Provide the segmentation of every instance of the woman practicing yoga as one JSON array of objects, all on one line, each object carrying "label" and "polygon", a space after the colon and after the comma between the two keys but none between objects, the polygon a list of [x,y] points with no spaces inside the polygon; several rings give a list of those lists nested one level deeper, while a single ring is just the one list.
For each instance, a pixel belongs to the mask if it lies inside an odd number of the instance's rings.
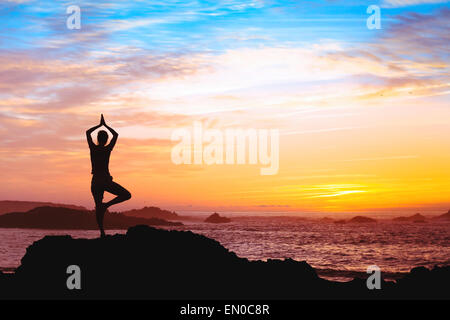
[{"label": "woman practicing yoga", "polygon": [[[103,225],[104,214],[110,206],[123,202],[131,198],[130,192],[117,183],[113,181],[113,177],[109,174],[109,163],[110,155],[116,143],[118,137],[118,133],[106,124],[102,113],[100,124],[86,131],[87,140],[90,150],[90,154],[92,169],[91,191],[95,202],[96,218],[101,233],[101,237],[105,236]],[[108,134],[105,130],[100,130],[97,135],[97,146],[93,141],[91,136],[92,132],[103,126],[106,127],[112,135],[112,139],[107,146]],[[103,204],[103,197],[105,191],[115,195],[115,198]]]}]

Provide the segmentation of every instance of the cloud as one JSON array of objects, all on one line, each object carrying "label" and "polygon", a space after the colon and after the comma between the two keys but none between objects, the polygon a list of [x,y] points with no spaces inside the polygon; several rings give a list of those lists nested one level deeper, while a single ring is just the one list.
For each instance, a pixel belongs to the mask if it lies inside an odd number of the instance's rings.
[{"label": "cloud", "polygon": [[[222,122],[232,123],[237,117],[244,121],[243,114],[253,122],[255,117],[268,124],[279,120],[270,113],[277,107],[294,108],[308,106],[315,107],[329,105],[331,100],[334,105],[347,104],[349,99],[354,103],[388,97],[433,96],[449,91],[449,84],[445,77],[448,72],[448,61],[446,57],[446,45],[450,41],[448,21],[450,9],[442,9],[432,15],[410,14],[399,17],[400,22],[387,29],[383,35],[372,43],[348,49],[337,43],[328,43],[325,47],[315,44],[298,48],[281,47],[243,48],[217,53],[180,52],[176,53],[157,53],[136,47],[111,45],[72,55],[50,54],[48,49],[38,49],[24,52],[4,51],[0,54],[0,92],[3,96],[2,110],[12,116],[34,115],[42,121],[52,112],[93,116],[101,110],[110,109],[118,126],[148,125],[173,126],[202,116],[212,119],[229,115]],[[268,112],[252,113],[266,108]],[[216,97],[234,97],[231,99],[220,99]]]},{"label": "cloud", "polygon": [[399,156],[393,156],[381,157],[365,158],[351,159],[339,160],[342,161],[346,162],[363,161],[375,161],[394,160],[414,159],[416,159],[420,156],[416,155],[401,155]]},{"label": "cloud", "polygon": [[36,1],[34,0],[6,0],[6,2],[8,2],[20,4],[28,2]]},{"label": "cloud", "polygon": [[[450,40],[450,25],[447,23],[450,18],[450,8],[443,8],[436,10],[431,14],[409,13],[397,16],[399,22],[391,26],[383,35],[375,46],[375,52],[396,58],[410,59],[418,63],[435,61],[434,67],[439,67],[439,62],[444,66],[448,67],[448,44]],[[404,62],[400,60],[399,65]]]},{"label": "cloud", "polygon": [[450,40],[450,27],[448,23],[450,16],[450,9],[446,8],[436,10],[430,14],[423,14],[412,12],[399,15],[395,17],[398,22],[391,25],[378,37],[371,42],[365,43],[357,47],[349,48],[345,51],[331,53],[332,56],[343,57],[348,58],[352,57],[356,58],[359,57],[376,62],[386,64],[392,72],[425,73],[445,72],[448,67],[448,44]]},{"label": "cloud", "polygon": [[425,4],[430,4],[445,3],[449,1],[447,0],[383,0],[382,5],[383,7],[392,8],[420,5]]},{"label": "cloud", "polygon": [[[445,123],[444,113],[431,100],[450,91],[448,76],[449,10],[445,8],[429,14],[409,13],[394,17],[398,23],[390,25],[368,41],[314,40],[308,43],[280,42],[269,31],[268,38],[260,37],[266,28],[243,28],[236,32],[232,28],[223,30],[209,29],[207,36],[195,28],[180,34],[182,24],[176,26],[176,36],[170,21],[193,21],[209,14],[221,15],[223,23],[230,23],[224,16],[257,9],[268,2],[223,1],[200,8],[197,2],[170,5],[173,11],[156,16],[128,16],[132,9],[126,1],[110,3],[102,2],[100,11],[93,2],[82,10],[87,20],[80,32],[67,32],[62,16],[52,15],[43,22],[37,19],[20,30],[38,28],[37,37],[23,37],[26,41],[7,40],[0,54],[0,153],[0,167],[7,176],[3,178],[12,190],[47,190],[42,181],[58,182],[59,193],[83,192],[89,198],[89,156],[84,135],[85,129],[96,124],[100,113],[105,113],[106,119],[121,135],[112,162],[113,171],[137,185],[146,197],[169,185],[165,195],[170,202],[174,192],[196,202],[215,195],[208,194],[200,199],[189,194],[220,181],[216,194],[261,188],[256,204],[273,203],[267,196],[333,201],[339,198],[370,196],[363,184],[354,187],[347,181],[365,179],[368,173],[384,179],[382,165],[374,168],[375,160],[396,164],[400,162],[395,154],[414,155],[423,145],[408,149],[407,139],[398,139],[387,146],[375,138],[380,136],[394,139],[404,133],[412,142],[427,137],[427,144],[443,145],[437,136],[426,136],[432,130],[412,127],[418,123],[422,126]],[[324,167],[336,169],[326,180],[342,180],[342,187],[313,187],[305,193],[299,188],[271,193],[277,181],[263,182],[250,175],[248,168],[211,168],[171,165],[170,156],[171,142],[168,138],[174,127],[190,126],[193,120],[203,121],[205,128],[282,128],[283,160],[290,177],[295,177],[299,172]],[[231,172],[242,178],[237,190],[234,181],[228,188],[222,184],[235,176]],[[170,51],[153,43],[154,37],[169,43]],[[32,7],[45,15],[55,7]],[[449,136],[443,124],[437,131],[440,137]],[[210,44],[209,35],[228,43]],[[118,10],[123,13],[108,21],[105,17]],[[405,126],[386,129],[388,122]],[[423,163],[422,152],[419,159],[408,163]],[[196,179],[177,179],[194,174]],[[142,32],[145,28],[152,29],[155,34]],[[159,187],[155,192],[151,188],[153,183]],[[288,202],[293,209],[296,202]]]},{"label": "cloud", "polygon": [[[145,83],[149,85],[156,82],[173,77],[180,77],[197,72],[197,68],[204,68],[194,60],[181,54],[174,55],[170,54],[153,55],[147,52],[137,52],[130,50],[129,55],[125,49],[118,52],[114,50],[105,55],[79,55],[68,58],[64,56],[48,56],[46,48],[27,52],[3,51],[0,55],[0,92],[3,96],[2,108],[11,112],[27,112],[34,113],[55,110],[61,111],[75,108],[82,110],[90,107],[108,104],[112,107],[119,108],[121,102],[133,102],[142,105],[153,101],[136,96],[135,85]],[[5,102],[15,98],[15,103],[8,106]],[[21,104],[17,103],[17,97],[22,97]]]}]

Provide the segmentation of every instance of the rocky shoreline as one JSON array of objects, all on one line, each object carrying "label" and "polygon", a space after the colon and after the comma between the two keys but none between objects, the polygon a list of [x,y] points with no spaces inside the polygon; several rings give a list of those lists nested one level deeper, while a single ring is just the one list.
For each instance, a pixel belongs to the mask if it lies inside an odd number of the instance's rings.
[{"label": "rocky shoreline", "polygon": [[[283,260],[251,261],[238,257],[214,240],[188,231],[163,230],[143,225],[128,228],[126,235],[118,234],[101,239],[74,239],[69,236],[47,236],[33,243],[28,249],[15,273],[11,274],[0,274],[0,299],[108,299],[273,299],[449,299],[450,267],[436,267],[431,270],[421,267],[412,269],[410,273],[395,282],[382,281],[380,290],[368,290],[365,279],[357,279],[347,282],[334,282],[320,278],[314,269],[305,261]],[[80,289],[68,289],[67,284],[71,275],[67,268],[76,265],[80,271]]]},{"label": "rocky shoreline", "polygon": [[[13,212],[0,215],[0,228],[44,229],[59,230],[97,230],[98,228],[94,212],[92,211],[60,207],[43,206],[34,208],[26,212]],[[132,226],[140,224],[144,225],[159,226],[182,226],[183,223],[176,221],[170,221],[154,217],[145,218],[125,215],[121,213],[107,212],[104,222],[104,226],[106,230],[112,230],[127,229]]]}]

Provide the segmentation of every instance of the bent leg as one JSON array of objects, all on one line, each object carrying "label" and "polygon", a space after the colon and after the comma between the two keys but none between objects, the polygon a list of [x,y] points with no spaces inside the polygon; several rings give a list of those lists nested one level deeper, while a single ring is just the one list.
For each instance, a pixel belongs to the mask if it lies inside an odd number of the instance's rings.
[{"label": "bent leg", "polygon": [[112,194],[116,195],[117,196],[108,202],[104,204],[107,208],[115,204],[116,204],[129,200],[131,197],[131,193],[126,189],[117,183],[112,181],[106,185],[104,190]]},{"label": "bent leg", "polygon": [[101,234],[102,237],[106,236],[105,235],[103,224],[104,216],[106,209],[105,205],[102,202],[104,193],[103,186],[101,186],[92,182],[91,185],[91,192],[93,196],[95,203],[95,210],[97,223],[99,227]]}]

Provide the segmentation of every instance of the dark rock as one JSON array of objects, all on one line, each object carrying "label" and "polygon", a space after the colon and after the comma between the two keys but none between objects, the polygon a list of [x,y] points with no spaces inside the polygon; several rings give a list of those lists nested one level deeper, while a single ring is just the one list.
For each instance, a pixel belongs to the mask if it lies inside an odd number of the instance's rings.
[{"label": "dark rock", "polygon": [[[83,230],[94,230],[98,229],[95,214],[91,211],[57,207],[38,207],[26,212],[22,212],[8,213],[0,216],[0,227],[5,228],[23,228],[46,229]],[[137,224],[174,226],[183,225],[179,222],[171,222],[160,219],[154,218],[149,219],[133,217],[128,217],[121,214],[108,212],[105,215],[104,225],[105,229],[125,229]]]},{"label": "dark rock", "polygon": [[450,220],[450,209],[448,212],[438,216],[433,219],[442,220]]},{"label": "dark rock", "polygon": [[[69,236],[47,236],[31,245],[28,249],[7,289],[2,293],[8,297],[73,298],[183,298],[187,299],[265,297],[281,298],[290,296],[295,291],[300,295],[321,294],[316,290],[327,282],[318,277],[313,268],[305,262],[299,262],[289,259],[284,261],[276,260],[250,262],[237,256],[223,247],[216,241],[188,231],[167,231],[144,226],[137,226],[129,229],[126,235],[117,235],[96,239],[74,239]],[[66,285],[67,275],[66,270],[69,265],[79,265],[82,275],[82,290],[67,290]],[[0,290],[5,287],[0,284]]]},{"label": "dark rock", "polygon": [[127,211],[121,212],[123,215],[128,216],[144,218],[155,218],[169,220],[180,220],[181,218],[177,213],[166,210],[161,209],[157,207],[146,207],[139,209],[135,209]]},{"label": "dark rock", "polygon": [[214,213],[204,220],[204,222],[213,223],[227,223],[231,222],[231,219],[225,217],[221,217],[218,213]]},{"label": "dark rock", "polygon": [[361,216],[356,216],[354,217],[347,222],[352,223],[373,223],[378,221],[372,218]]},{"label": "dark rock", "polygon": [[450,284],[450,266],[442,267],[436,266],[431,270],[424,267],[417,267],[412,269],[409,274],[405,275],[402,279],[397,280],[397,290],[403,294],[404,298],[416,298],[419,296],[428,299],[449,299],[450,295],[448,288]]},{"label": "dark rock", "polygon": [[24,201],[2,200],[0,203],[0,215],[5,213],[16,212],[25,212],[38,207],[60,207],[73,209],[80,210],[88,210],[84,207],[75,205],[65,204],[60,204],[48,202],[42,202]]},{"label": "dark rock", "polygon": [[[319,278],[312,267],[304,261],[299,262],[291,259],[260,261],[248,261],[227,250],[216,241],[188,231],[168,231],[145,226],[137,226],[129,229],[126,235],[117,235],[94,239],[74,239],[69,236],[47,236],[31,245],[27,250],[16,273],[5,278],[0,278],[0,297],[11,299],[15,298],[64,299],[103,299],[108,298],[149,299],[264,299],[335,298],[381,299],[390,298],[449,298],[449,284],[450,267],[432,269],[416,268],[397,283],[382,281],[382,290],[367,290],[365,278],[343,283],[329,281]],[[71,265],[78,265],[81,270],[81,290],[70,290],[66,288],[67,268]]]},{"label": "dark rock", "polygon": [[425,222],[425,216],[424,216],[419,213],[416,214],[408,217],[398,217],[393,219],[393,221],[402,222]]}]

